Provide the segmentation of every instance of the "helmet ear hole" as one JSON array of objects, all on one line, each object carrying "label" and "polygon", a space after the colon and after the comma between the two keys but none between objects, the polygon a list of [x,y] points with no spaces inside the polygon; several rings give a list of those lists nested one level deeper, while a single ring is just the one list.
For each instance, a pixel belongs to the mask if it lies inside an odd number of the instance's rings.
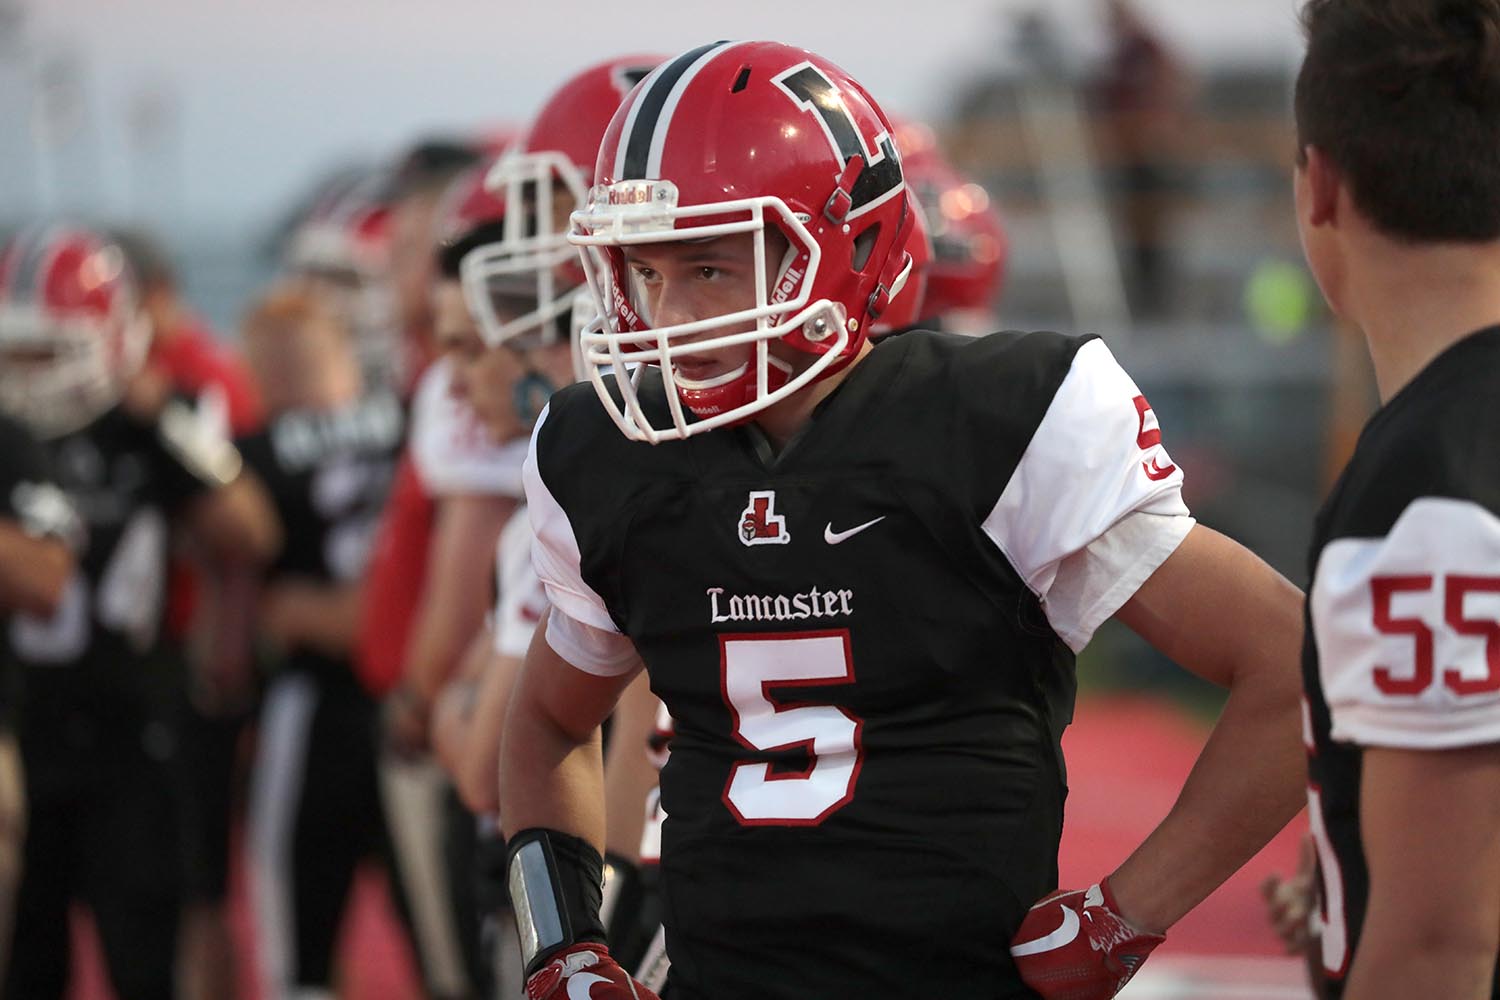
[{"label": "helmet ear hole", "polygon": [[863,231],[855,240],[852,248],[851,265],[853,270],[857,272],[863,272],[868,264],[875,245],[878,240],[881,227],[877,222]]}]

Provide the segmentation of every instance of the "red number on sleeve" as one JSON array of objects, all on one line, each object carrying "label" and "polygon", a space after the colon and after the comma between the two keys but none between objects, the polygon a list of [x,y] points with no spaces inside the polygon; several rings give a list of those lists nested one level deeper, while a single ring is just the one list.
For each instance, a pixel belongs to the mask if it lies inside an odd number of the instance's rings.
[{"label": "red number on sleeve", "polygon": [[1464,598],[1471,593],[1500,593],[1500,577],[1486,577],[1453,575],[1448,577],[1445,599],[1445,617],[1449,626],[1460,635],[1483,637],[1486,641],[1486,654],[1487,672],[1483,678],[1465,679],[1457,669],[1447,668],[1444,672],[1444,683],[1458,695],[1480,694],[1500,690],[1500,621],[1464,618]]},{"label": "red number on sleeve", "polygon": [[1392,597],[1399,593],[1430,591],[1433,581],[1432,575],[1375,577],[1371,579],[1374,625],[1382,634],[1411,636],[1415,641],[1414,674],[1409,678],[1397,678],[1388,667],[1376,666],[1374,672],[1374,681],[1378,689],[1387,695],[1418,695],[1432,683],[1434,674],[1433,665],[1434,638],[1431,629],[1419,618],[1392,618]]}]

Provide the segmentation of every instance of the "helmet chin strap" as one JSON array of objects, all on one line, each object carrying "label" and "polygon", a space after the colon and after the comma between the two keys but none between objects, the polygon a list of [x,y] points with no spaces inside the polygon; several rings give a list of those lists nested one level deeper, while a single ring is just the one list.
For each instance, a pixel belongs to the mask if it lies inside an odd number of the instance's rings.
[{"label": "helmet chin strap", "polygon": [[867,306],[867,323],[873,324],[886,309],[892,300],[904,287],[913,269],[914,261],[910,253],[904,249],[914,226],[913,206],[908,203],[904,208],[901,222],[875,289],[871,294]]}]

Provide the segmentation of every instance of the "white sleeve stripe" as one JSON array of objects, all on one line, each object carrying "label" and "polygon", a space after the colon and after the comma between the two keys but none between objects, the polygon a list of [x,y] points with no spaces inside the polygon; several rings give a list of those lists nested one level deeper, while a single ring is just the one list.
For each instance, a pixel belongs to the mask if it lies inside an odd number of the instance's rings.
[{"label": "white sleeve stripe", "polygon": [[[1092,565],[1082,572],[1093,579],[1082,585],[1086,596],[1091,588],[1088,583],[1107,579],[1104,590],[1091,599],[1084,595],[1079,606],[1058,618],[1076,623],[1058,630],[1059,637],[1076,653],[1084,648],[1101,625],[1118,611],[1177,549],[1197,522],[1188,515],[1159,516],[1147,513],[1137,513],[1126,518],[1081,553],[1064,561],[1048,602],[1043,605],[1051,620],[1055,608],[1072,588],[1065,577],[1072,559],[1091,556],[1091,550],[1118,548],[1117,557],[1130,558],[1127,552],[1134,552],[1134,559],[1128,562],[1111,562],[1106,553],[1089,560]],[[1130,546],[1116,547],[1108,545],[1111,536],[1122,529],[1132,536]]]},{"label": "white sleeve stripe", "polygon": [[524,656],[545,603],[545,595],[532,564],[532,531],[527,508],[523,504],[506,524],[497,544],[497,586],[498,600],[494,616],[493,636],[495,652],[508,657]]},{"label": "white sleeve stripe", "polygon": [[535,426],[523,472],[529,513],[535,536],[532,552],[533,565],[554,608],[583,623],[605,631],[618,632],[603,600],[581,577],[581,553],[574,531],[566,513],[549,490],[538,469],[536,445],[550,411],[550,404],[543,411]]},{"label": "white sleeve stripe", "polygon": [[618,633],[593,628],[554,608],[548,619],[545,635],[547,643],[557,655],[579,671],[595,676],[607,678],[623,676],[631,671],[640,660],[629,638]]}]

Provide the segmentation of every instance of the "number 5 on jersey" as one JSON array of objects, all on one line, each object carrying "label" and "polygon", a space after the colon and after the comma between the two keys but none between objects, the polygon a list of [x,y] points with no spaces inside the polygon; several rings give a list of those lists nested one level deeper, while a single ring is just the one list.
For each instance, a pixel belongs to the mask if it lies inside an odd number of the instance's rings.
[{"label": "number 5 on jersey", "polygon": [[809,763],[804,770],[773,773],[769,762],[744,760],[733,765],[722,797],[726,805],[742,825],[810,826],[819,824],[852,799],[863,758],[861,742],[862,721],[837,706],[815,701],[778,702],[770,697],[769,688],[815,687],[850,684],[855,678],[847,629],[822,632],[721,635],[721,689],[731,716],[734,739],[749,749],[765,752],[806,749]]}]

